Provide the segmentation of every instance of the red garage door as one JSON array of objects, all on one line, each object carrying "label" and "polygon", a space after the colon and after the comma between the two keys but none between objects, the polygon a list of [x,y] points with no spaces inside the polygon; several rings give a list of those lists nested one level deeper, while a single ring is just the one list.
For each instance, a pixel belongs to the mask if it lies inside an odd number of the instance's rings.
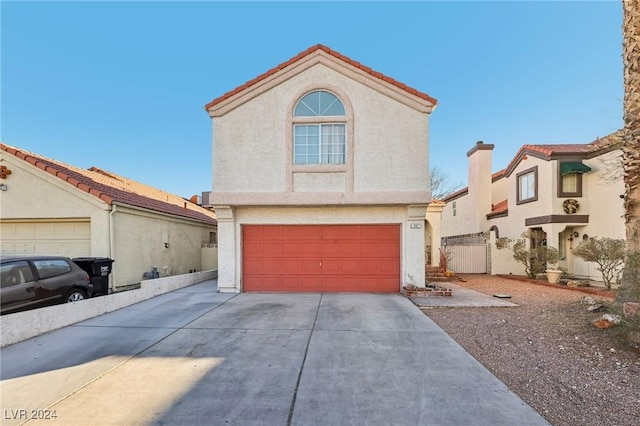
[{"label": "red garage door", "polygon": [[243,225],[243,291],[330,292],[400,292],[400,225]]}]

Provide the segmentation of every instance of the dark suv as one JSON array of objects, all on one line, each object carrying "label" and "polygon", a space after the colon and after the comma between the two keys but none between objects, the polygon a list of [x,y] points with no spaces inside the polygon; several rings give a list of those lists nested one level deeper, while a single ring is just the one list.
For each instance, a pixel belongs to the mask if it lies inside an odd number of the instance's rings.
[{"label": "dark suv", "polygon": [[91,297],[93,292],[93,286],[87,273],[68,258],[57,256],[13,256],[0,258],[0,314],[6,314],[51,305],[82,300]]}]

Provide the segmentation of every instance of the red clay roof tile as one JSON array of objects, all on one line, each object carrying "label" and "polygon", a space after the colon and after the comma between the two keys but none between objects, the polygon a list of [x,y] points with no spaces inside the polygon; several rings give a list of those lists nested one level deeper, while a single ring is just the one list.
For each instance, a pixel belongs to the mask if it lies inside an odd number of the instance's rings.
[{"label": "red clay roof tile", "polygon": [[94,167],[83,169],[51,159],[14,147],[0,143],[0,149],[22,160],[27,162],[85,192],[102,200],[108,204],[119,203],[172,215],[191,219],[210,224],[217,224],[214,213],[188,201],[183,198],[109,172]]},{"label": "red clay roof tile", "polygon": [[281,70],[289,66],[316,51],[321,50],[373,76],[396,86],[397,87],[434,104],[437,104],[437,100],[424,93],[403,84],[379,72],[375,71],[348,57],[321,44],[318,44],[309,48],[290,59],[282,63],[249,81],[224,94],[205,105],[205,110],[207,110],[232,96],[237,94],[249,87],[254,85]]},{"label": "red clay roof tile", "polygon": [[508,208],[508,199],[506,199],[496,204],[492,204],[491,214],[492,213],[500,213],[506,211]]}]

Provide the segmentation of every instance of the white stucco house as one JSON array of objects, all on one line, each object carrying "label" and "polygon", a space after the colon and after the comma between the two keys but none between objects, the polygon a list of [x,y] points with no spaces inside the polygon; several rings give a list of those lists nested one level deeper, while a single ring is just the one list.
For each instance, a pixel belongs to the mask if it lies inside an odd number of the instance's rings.
[{"label": "white stucco house", "polygon": [[278,291],[398,292],[405,283],[424,285],[425,215],[429,203],[428,130],[429,116],[437,103],[434,98],[371,69],[323,45],[316,45],[261,75],[211,101],[205,107],[213,123],[213,185],[206,204],[214,205],[218,220],[219,250],[218,286],[221,292]]},{"label": "white stucco house", "polygon": [[69,257],[106,257],[114,260],[109,286],[112,291],[141,282],[144,273],[156,267],[160,276],[174,275],[207,269],[215,269],[217,260],[214,246],[217,230],[214,213],[180,197],[95,167],[83,169],[12,146],[0,144],[0,248],[2,256],[14,254],[39,254],[62,255]]},{"label": "white stucco house", "polygon": [[[621,155],[619,131],[586,144],[523,145],[506,168],[492,174],[492,152],[495,145],[479,142],[468,152],[469,186],[447,197],[441,220],[442,245],[452,254],[451,268],[460,272],[487,272],[493,274],[524,274],[523,266],[515,262],[509,249],[497,250],[494,243],[498,236],[517,240],[526,231],[532,247],[545,245],[557,248],[561,254],[559,265],[572,275],[600,281],[602,277],[595,264],[586,262],[572,254],[572,250],[580,241],[593,237],[625,238],[624,211],[622,196],[625,192],[620,159]],[[484,250],[486,257],[479,255]]]}]

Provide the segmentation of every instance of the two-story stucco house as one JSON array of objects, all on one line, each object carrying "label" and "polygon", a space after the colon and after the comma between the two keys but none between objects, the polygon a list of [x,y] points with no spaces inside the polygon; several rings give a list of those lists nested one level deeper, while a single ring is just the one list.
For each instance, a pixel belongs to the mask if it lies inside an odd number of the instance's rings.
[{"label": "two-story stucco house", "polygon": [[[622,177],[619,131],[586,144],[523,145],[506,168],[493,174],[491,169],[493,145],[479,142],[467,153],[469,164],[469,186],[444,199],[447,204],[442,213],[441,228],[443,243],[453,254],[453,268],[461,272],[489,272],[493,274],[524,274],[523,266],[515,262],[509,249],[497,250],[494,242],[497,237],[516,239],[527,232],[531,247],[545,245],[557,248],[560,254],[560,265],[570,274],[595,280],[603,280],[595,264],[586,262],[572,254],[572,250],[580,241],[593,237],[625,238],[623,195],[625,191]],[[484,245],[489,250],[485,261],[478,259],[478,251],[468,250],[472,246],[480,247]],[[473,270],[478,264],[486,270]]]},{"label": "two-story stucco house", "polygon": [[280,291],[398,292],[405,283],[424,285],[425,214],[430,198],[428,187],[428,119],[436,103],[435,99],[365,66],[323,45],[316,45],[239,87],[213,100],[205,106],[213,122],[213,187],[208,204],[214,205],[218,221],[219,253],[218,285],[221,292]]}]

